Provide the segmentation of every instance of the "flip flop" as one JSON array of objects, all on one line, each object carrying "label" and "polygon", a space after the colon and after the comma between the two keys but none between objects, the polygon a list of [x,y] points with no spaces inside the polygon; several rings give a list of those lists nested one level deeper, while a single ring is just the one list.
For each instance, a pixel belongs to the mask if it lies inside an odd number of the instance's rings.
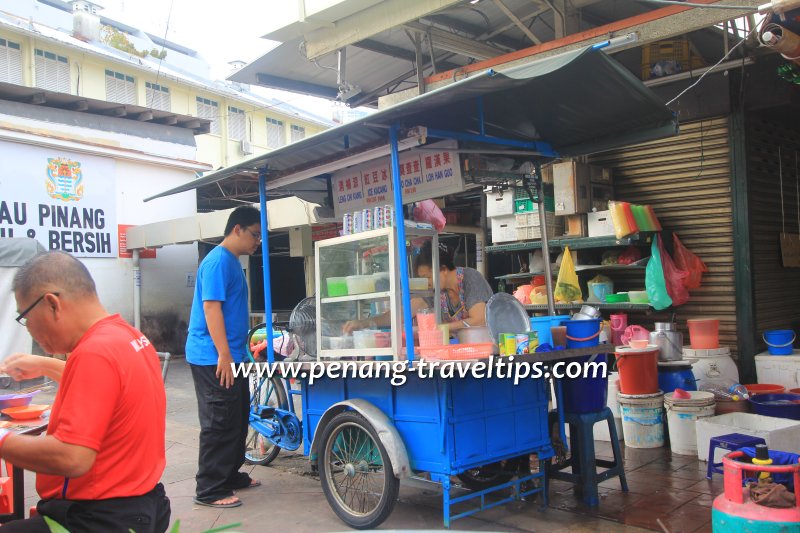
[{"label": "flip flop", "polygon": [[230,508],[237,507],[242,505],[241,499],[231,503],[223,504],[212,502],[207,502],[201,501],[196,498],[193,498],[193,502],[198,505],[210,507],[215,508]]},{"label": "flip flop", "polygon": [[238,473],[239,478],[237,483],[231,487],[234,490],[242,490],[250,488],[254,488],[262,485],[261,481],[252,478],[247,474],[243,472]]}]

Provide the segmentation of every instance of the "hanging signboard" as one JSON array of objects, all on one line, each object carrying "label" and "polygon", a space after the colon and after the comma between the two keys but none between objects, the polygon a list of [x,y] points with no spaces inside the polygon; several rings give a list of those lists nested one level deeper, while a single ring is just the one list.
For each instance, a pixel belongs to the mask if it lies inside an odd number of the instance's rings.
[{"label": "hanging signboard", "polygon": [[116,213],[115,164],[112,159],[64,151],[60,149],[26,145],[16,143],[0,142],[0,159],[4,162],[0,175],[0,237],[23,237],[34,238],[48,250],[61,250],[78,257],[116,257],[118,252]]},{"label": "hanging signboard", "polygon": [[[408,204],[425,199],[438,197],[462,191],[464,186],[456,151],[457,142],[448,140],[428,145],[423,149],[413,149],[400,153],[400,175],[403,185],[403,203]],[[337,218],[364,208],[393,203],[393,182],[391,171],[391,160],[389,155],[375,160],[336,172],[333,176],[332,181],[335,214]]]}]

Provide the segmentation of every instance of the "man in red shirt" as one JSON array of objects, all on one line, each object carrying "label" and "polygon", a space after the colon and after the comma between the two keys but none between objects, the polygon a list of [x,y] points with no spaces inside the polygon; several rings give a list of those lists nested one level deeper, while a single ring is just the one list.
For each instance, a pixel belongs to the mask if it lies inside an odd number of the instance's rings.
[{"label": "man in red shirt", "polygon": [[19,315],[17,319],[48,354],[68,354],[67,361],[26,354],[15,354],[8,357],[0,369],[18,380],[46,376],[60,383],[51,412],[46,436],[36,437],[12,434],[0,429],[0,457],[15,465],[37,473],[37,491],[42,499],[37,506],[39,517],[7,523],[2,528],[3,533],[18,531],[50,532],[42,516],[53,519],[72,532],[110,532],[163,533],[169,527],[170,505],[160,481],[165,465],[165,393],[157,354],[147,338],[117,315],[110,315],[99,302],[93,280],[83,264],[66,253],[51,252],[35,257],[18,271],[13,284]]}]

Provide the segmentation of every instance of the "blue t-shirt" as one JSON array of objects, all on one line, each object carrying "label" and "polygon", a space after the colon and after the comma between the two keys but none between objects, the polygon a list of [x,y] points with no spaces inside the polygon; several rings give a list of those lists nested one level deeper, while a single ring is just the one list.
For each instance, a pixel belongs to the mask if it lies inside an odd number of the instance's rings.
[{"label": "blue t-shirt", "polygon": [[185,349],[187,362],[196,365],[218,365],[218,353],[209,332],[203,307],[205,301],[222,301],[222,311],[227,338],[232,357],[234,362],[242,362],[246,354],[246,337],[248,332],[249,320],[247,283],[239,261],[231,252],[222,246],[216,246],[203,260],[198,269]]}]

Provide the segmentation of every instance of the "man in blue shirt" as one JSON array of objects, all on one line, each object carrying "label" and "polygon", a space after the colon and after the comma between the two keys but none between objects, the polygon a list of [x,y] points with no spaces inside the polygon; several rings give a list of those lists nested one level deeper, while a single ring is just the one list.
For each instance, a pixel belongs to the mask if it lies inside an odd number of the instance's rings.
[{"label": "man in blue shirt", "polygon": [[242,363],[246,355],[246,339],[249,323],[248,286],[239,261],[241,255],[250,255],[257,251],[261,242],[260,211],[251,207],[239,207],[232,212],[226,225],[223,241],[205,257],[198,268],[186,346],[186,357],[191,369],[197,397],[200,426],[199,455],[195,504],[215,507],[237,507],[243,502],[234,495],[234,490],[260,485],[238,469],[243,465],[249,420],[249,397],[248,378],[242,377],[234,378],[231,363]]}]

